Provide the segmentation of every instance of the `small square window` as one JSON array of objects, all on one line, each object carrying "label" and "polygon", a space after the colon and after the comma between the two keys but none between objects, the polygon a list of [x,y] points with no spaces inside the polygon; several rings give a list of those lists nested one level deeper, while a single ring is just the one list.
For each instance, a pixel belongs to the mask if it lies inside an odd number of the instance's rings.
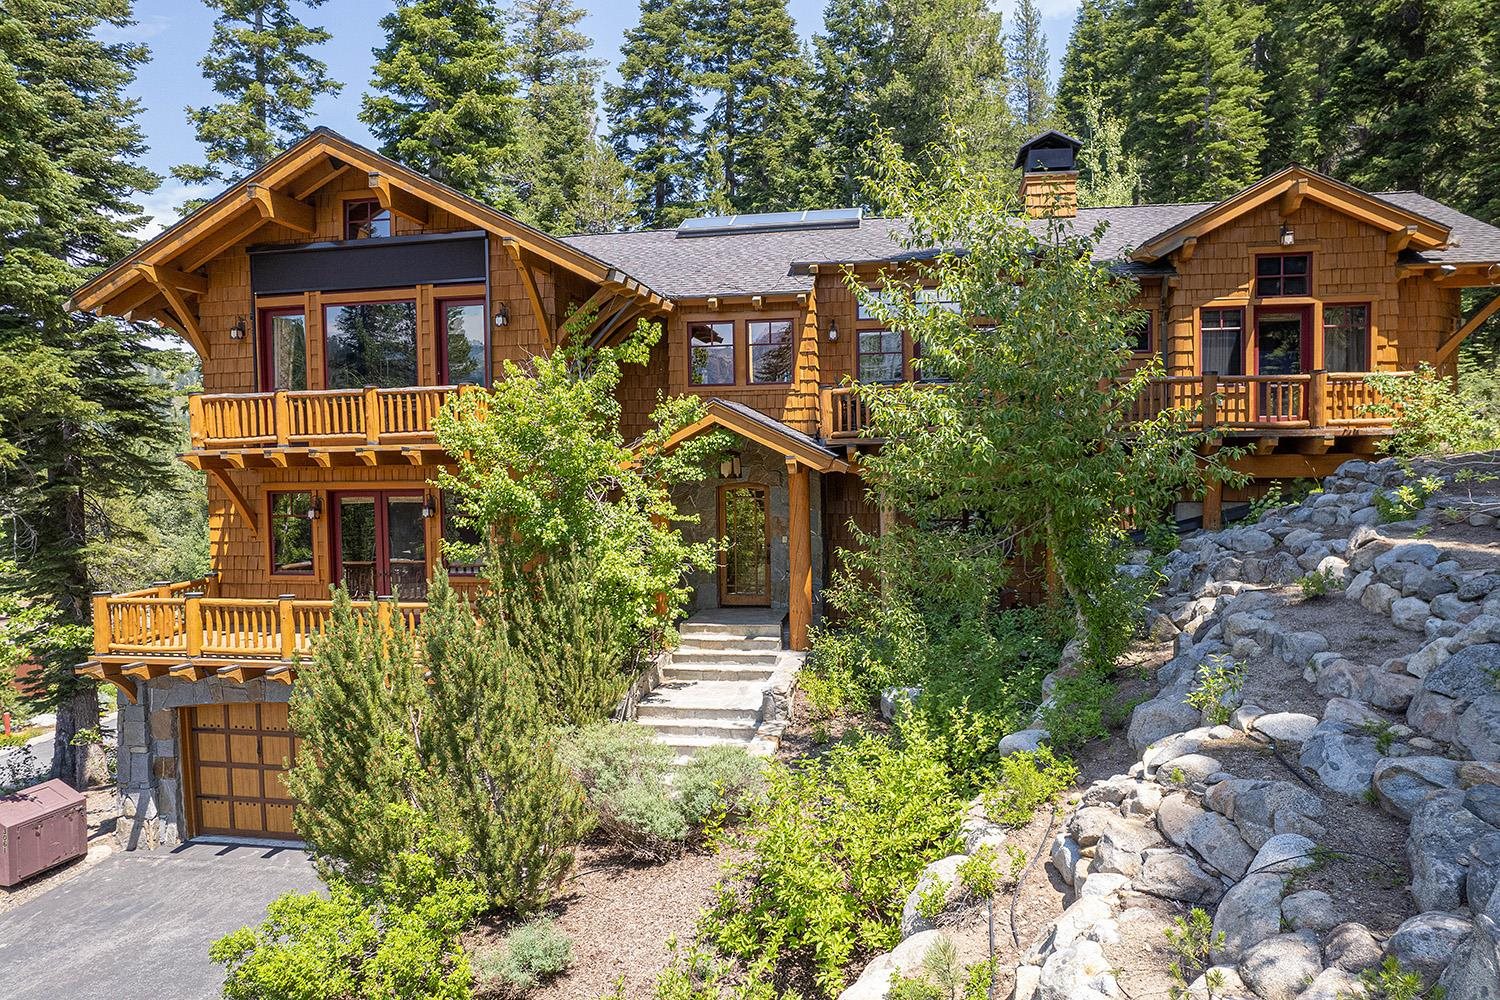
[{"label": "small square window", "polygon": [[1364,372],[1369,370],[1369,304],[1325,305],[1323,314],[1325,369],[1335,372]]},{"label": "small square window", "polygon": [[702,322],[689,324],[690,354],[689,383],[695,385],[731,385],[735,383],[735,327],[733,322]]},{"label": "small square window", "polygon": [[792,380],[793,366],[793,351],[792,320],[770,320],[766,321],[752,321],[747,324],[750,355],[750,382],[755,383],[787,383]]},{"label": "small square window", "polygon": [[1271,255],[1258,257],[1256,265],[1256,296],[1261,297],[1292,296],[1308,295],[1309,291],[1310,257],[1304,254],[1292,255]]},{"label": "small square window", "polygon": [[858,358],[857,363],[859,382],[897,382],[902,380],[904,373],[904,356],[901,332],[886,330],[865,330],[858,333]]},{"label": "small square window", "polygon": [[271,493],[270,515],[272,544],[272,573],[284,575],[313,575],[313,523],[309,515],[314,503],[309,492],[279,491]]},{"label": "small square window", "polygon": [[376,199],[360,199],[344,202],[344,239],[349,240],[390,237],[391,233],[391,216],[389,211],[381,207]]}]

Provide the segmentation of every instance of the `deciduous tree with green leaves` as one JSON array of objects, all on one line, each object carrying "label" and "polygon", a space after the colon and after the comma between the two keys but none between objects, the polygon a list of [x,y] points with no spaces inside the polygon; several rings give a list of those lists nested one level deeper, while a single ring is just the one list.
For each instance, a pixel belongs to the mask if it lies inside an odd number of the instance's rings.
[{"label": "deciduous tree with green leaves", "polygon": [[307,130],[307,117],[319,96],[338,94],[343,85],[328,76],[326,65],[309,51],[332,37],[325,29],[304,24],[295,6],[317,9],[325,0],[206,0],[207,6],[218,11],[208,53],[200,62],[204,77],[224,99],[218,103],[187,108],[187,117],[205,151],[203,163],[175,166],[171,173],[180,180],[196,184],[236,181],[264,164]]}]

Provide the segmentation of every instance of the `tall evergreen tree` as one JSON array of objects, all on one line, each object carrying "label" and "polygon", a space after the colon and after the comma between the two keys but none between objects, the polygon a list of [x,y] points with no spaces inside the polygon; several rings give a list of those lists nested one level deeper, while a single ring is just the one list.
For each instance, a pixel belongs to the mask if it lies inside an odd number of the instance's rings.
[{"label": "tall evergreen tree", "polygon": [[1152,200],[1219,199],[1258,179],[1266,138],[1266,84],[1253,59],[1254,47],[1264,28],[1263,12],[1247,0],[1139,0],[1134,9],[1135,26],[1126,54],[1134,70],[1131,79],[1133,122],[1129,135],[1131,152],[1140,158],[1147,196]]},{"label": "tall evergreen tree", "polygon": [[814,36],[815,82],[812,99],[816,122],[827,151],[830,203],[850,205],[864,203],[863,178],[868,175],[871,144],[880,125],[877,114],[880,89],[889,81],[892,23],[884,0],[829,0],[824,11],[824,31]]},{"label": "tall evergreen tree", "polygon": [[1049,76],[1049,55],[1040,11],[1034,0],[1019,0],[1015,12],[1007,53],[1012,108],[1019,125],[1028,133],[1035,134],[1047,126],[1052,114],[1052,97]]},{"label": "tall evergreen tree", "polygon": [[712,96],[703,131],[704,163],[715,162],[712,174],[705,171],[704,186],[736,212],[763,212],[801,207],[820,188],[809,154],[813,138],[808,109],[809,65],[800,47],[785,0],[696,0],[691,25],[697,85]]},{"label": "tall evergreen tree", "polygon": [[638,216],[647,227],[668,227],[695,213],[697,200],[695,120],[702,110],[694,93],[686,39],[682,27],[688,16],[687,0],[642,0],[639,24],[626,33],[619,70],[620,84],[605,86],[605,98],[611,141],[618,157],[628,168]]},{"label": "tall evergreen tree", "polygon": [[149,53],[143,44],[99,41],[99,30],[133,25],[130,5],[120,0],[10,0],[0,14],[0,177],[0,224],[6,251],[0,255],[0,476],[0,501],[20,566],[0,584],[46,614],[46,627],[32,646],[44,666],[40,693],[58,710],[53,771],[80,788],[99,759],[72,738],[99,725],[98,688],[72,674],[90,651],[90,591],[98,582],[93,543],[117,529],[107,516],[109,504],[167,484],[176,428],[167,409],[168,387],[155,370],[142,327],[68,314],[65,298],[87,275],[136,245],[129,234],[143,221],[134,195],[154,188],[159,180],[137,163],[145,148],[137,119],[139,104],[124,93]]},{"label": "tall evergreen tree", "polygon": [[1085,93],[1080,97],[1081,132],[1088,137],[1079,152],[1078,159],[1079,172],[1078,195],[1079,204],[1084,207],[1115,206],[1136,203],[1140,185],[1140,174],[1137,162],[1125,153],[1125,122],[1106,105],[1103,98],[1095,93]]},{"label": "tall evergreen tree", "polygon": [[400,0],[397,7],[379,21],[387,40],[376,52],[371,92],[364,95],[360,117],[380,142],[380,152],[500,209],[513,210],[517,204],[514,181],[503,174],[516,161],[518,103],[513,50],[507,42],[505,18],[492,0]]},{"label": "tall evergreen tree", "polygon": [[[204,162],[173,167],[172,175],[186,182],[234,181],[257,169],[306,131],[308,115],[318,96],[337,94],[343,85],[327,77],[327,66],[308,51],[330,39],[327,30],[303,24],[294,8],[294,0],[204,0],[210,8],[218,11],[208,54],[199,62],[204,76],[225,101],[186,110],[188,119],[205,151]],[[310,12],[325,0],[299,0]]]},{"label": "tall evergreen tree", "polygon": [[1265,174],[1296,162],[1332,173],[1349,125],[1341,107],[1330,99],[1336,69],[1351,41],[1344,20],[1347,5],[1334,0],[1261,0],[1266,16],[1264,33],[1256,48],[1256,64],[1266,81],[1267,101],[1266,142],[1261,170]]},{"label": "tall evergreen tree", "polygon": [[1082,0],[1064,55],[1056,95],[1056,112],[1063,130],[1083,141],[1088,140],[1085,107],[1090,97],[1095,97],[1118,115],[1125,109],[1128,84],[1123,51],[1129,30],[1120,0]]}]

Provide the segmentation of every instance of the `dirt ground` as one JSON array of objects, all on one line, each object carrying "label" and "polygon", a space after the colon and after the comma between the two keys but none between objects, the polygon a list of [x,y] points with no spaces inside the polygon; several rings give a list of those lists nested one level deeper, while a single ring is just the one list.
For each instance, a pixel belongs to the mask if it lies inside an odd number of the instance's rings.
[{"label": "dirt ground", "polygon": [[114,833],[119,814],[119,802],[116,790],[112,786],[93,789],[85,793],[89,833],[87,855],[44,873],[10,888],[0,887],[0,914],[11,910],[81,874],[113,852]]}]

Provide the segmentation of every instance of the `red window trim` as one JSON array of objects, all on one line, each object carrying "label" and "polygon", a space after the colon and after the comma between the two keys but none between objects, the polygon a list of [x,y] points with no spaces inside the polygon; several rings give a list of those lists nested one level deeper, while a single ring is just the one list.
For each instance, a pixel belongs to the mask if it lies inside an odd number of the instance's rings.
[{"label": "red window trim", "polygon": [[[887,327],[871,326],[855,331],[855,377],[857,381],[863,381],[861,377],[863,356],[893,357],[899,355],[901,359],[901,376],[894,380],[884,381],[879,384],[889,384],[905,380],[909,353],[906,346],[907,338],[904,333]],[[865,351],[862,347],[862,337],[866,334],[878,334],[882,335],[895,334],[901,338],[901,346],[899,351]]]},{"label": "red window trim", "polygon": [[769,317],[745,321],[746,356],[747,362],[747,383],[754,385],[790,385],[795,380],[796,360],[795,353],[791,359],[791,369],[786,379],[774,380],[759,380],[755,378],[754,355],[756,346],[773,346],[766,344],[757,345],[752,338],[751,326],[758,324],[787,323],[786,340],[787,344],[795,347],[796,339],[796,321],[794,317]]},{"label": "red window trim", "polygon": [[1364,309],[1363,338],[1366,356],[1365,361],[1367,371],[1375,371],[1375,356],[1373,337],[1373,303],[1369,301],[1334,301],[1322,303],[1318,314],[1319,334],[1323,339],[1324,359],[1326,368],[1327,335],[1326,311],[1331,308],[1350,308],[1359,307]]},{"label": "red window trim", "polygon": [[490,324],[483,297],[466,296],[453,298],[440,298],[435,301],[434,334],[436,340],[435,349],[438,360],[438,382],[443,385],[451,384],[448,355],[446,348],[446,327],[442,320],[446,309],[453,306],[480,306],[482,313],[481,317],[483,342],[482,351],[482,367],[484,375],[480,385],[487,388],[490,384],[491,374],[490,358],[491,354]]},{"label": "red window trim", "polygon": [[269,580],[299,581],[317,577],[319,560],[316,528],[311,529],[312,535],[310,542],[311,568],[306,571],[277,571],[276,561],[274,521],[278,518],[275,514],[275,500],[278,495],[293,493],[307,494],[311,503],[318,503],[319,491],[307,484],[277,484],[266,489],[266,523],[268,527],[266,543],[266,572]]},{"label": "red window trim", "polygon": [[414,356],[415,380],[410,384],[414,387],[421,385],[422,374],[420,356],[420,315],[416,308],[417,304],[416,297],[406,298],[327,302],[321,304],[320,329],[322,338],[323,372],[323,383],[325,388],[331,388],[328,314],[330,310],[368,305],[412,304],[417,327],[414,337]]},{"label": "red window trim", "polygon": [[1225,307],[1200,307],[1198,311],[1198,352],[1197,365],[1200,376],[1204,373],[1203,363],[1205,358],[1204,340],[1205,330],[1205,316],[1210,313],[1237,313],[1239,318],[1240,344],[1240,367],[1242,373],[1250,368],[1248,354],[1249,348],[1246,325],[1247,310],[1241,306],[1229,306]]},{"label": "red window trim", "polygon": [[[426,492],[421,489],[356,489],[331,491],[328,495],[328,508],[327,515],[330,519],[330,530],[332,581],[336,586],[343,583],[342,551],[342,523],[340,501],[345,498],[356,497],[373,498],[375,506],[375,589],[378,593],[382,588],[390,590],[390,562],[387,499],[394,497],[421,497]],[[424,536],[424,555],[429,573],[432,565],[432,556]],[[381,565],[385,567],[382,580]]]},{"label": "red window trim", "polygon": [[[345,241],[361,239],[359,237],[350,235],[350,221],[349,217],[351,207],[361,205],[373,205],[381,209],[378,198],[369,197],[347,198],[342,204],[342,234]],[[391,227],[389,235],[394,235],[394,215],[387,210],[381,208],[388,214],[388,223]]]},{"label": "red window trim", "polygon": [[[1294,252],[1255,254],[1251,278],[1252,284],[1251,290],[1254,298],[1277,298],[1309,296],[1313,294],[1313,254],[1308,251],[1292,251]],[[1307,288],[1301,293],[1288,294],[1283,291],[1273,295],[1261,296],[1259,287],[1262,277],[1273,278],[1284,282],[1286,278],[1284,261],[1289,258],[1304,258],[1307,262],[1307,268],[1304,275],[1291,275],[1295,278],[1300,276],[1306,280]],[[1272,258],[1282,262],[1277,275],[1259,275],[1260,261]]]}]

